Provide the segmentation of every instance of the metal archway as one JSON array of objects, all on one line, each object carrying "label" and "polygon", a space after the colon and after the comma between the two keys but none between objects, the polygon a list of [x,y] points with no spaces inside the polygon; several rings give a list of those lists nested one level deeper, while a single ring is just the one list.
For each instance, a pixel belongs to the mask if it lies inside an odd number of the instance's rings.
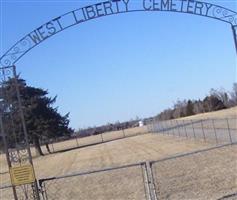
[{"label": "metal archway", "polygon": [[234,41],[236,52],[237,54],[237,12],[214,4],[192,0],[137,0],[135,4],[131,2],[135,0],[112,0],[98,3],[87,6],[71,11],[51,20],[37,28],[25,36],[21,39],[8,50],[0,59],[0,67],[4,67],[11,66],[15,65],[25,54],[38,45],[47,39],[60,32],[66,29],[71,27],[96,18],[118,14],[122,13],[139,12],[143,11],[147,12],[149,11],[164,12],[176,12],[197,15],[214,19],[230,24],[233,34]]}]

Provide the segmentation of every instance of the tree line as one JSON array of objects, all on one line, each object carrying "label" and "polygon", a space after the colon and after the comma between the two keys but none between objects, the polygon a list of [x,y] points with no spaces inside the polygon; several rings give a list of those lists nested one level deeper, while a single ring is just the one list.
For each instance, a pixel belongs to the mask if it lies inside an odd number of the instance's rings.
[{"label": "tree line", "polygon": [[85,129],[79,129],[79,130],[75,132],[75,136],[78,137],[83,137],[100,134],[107,132],[122,130],[138,126],[140,120],[138,118],[134,120],[132,118],[130,121],[122,122],[108,123],[105,125],[93,127],[89,127]]},{"label": "tree line", "polygon": [[177,118],[189,116],[201,113],[216,111],[223,109],[229,108],[235,106],[237,106],[237,83],[234,83],[233,86],[232,91],[228,92],[224,89],[223,88],[219,89],[211,89],[208,95],[204,98],[201,100],[178,100],[175,104],[174,102],[173,108],[170,108],[166,109],[154,117],[159,120],[166,120],[175,119]]}]

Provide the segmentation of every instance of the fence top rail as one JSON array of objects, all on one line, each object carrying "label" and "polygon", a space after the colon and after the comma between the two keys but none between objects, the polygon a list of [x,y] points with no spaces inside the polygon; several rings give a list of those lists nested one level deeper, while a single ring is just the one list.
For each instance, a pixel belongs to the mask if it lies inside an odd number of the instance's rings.
[{"label": "fence top rail", "polygon": [[180,154],[173,156],[164,158],[159,160],[151,161],[150,163],[152,164],[165,161],[174,159],[178,158],[185,157],[200,153],[206,152],[217,149],[229,146],[237,145],[237,142],[233,142],[233,143],[224,144],[213,147],[203,149],[195,151],[190,152],[188,153]]},{"label": "fence top rail", "polygon": [[42,183],[42,182],[51,180],[67,178],[75,176],[80,176],[92,174],[97,173],[108,171],[116,170],[121,169],[133,167],[143,165],[145,165],[145,162],[138,162],[140,163],[135,163],[127,165],[120,166],[114,167],[110,167],[97,170],[89,171],[74,173],[66,175],[54,177],[52,177],[44,179],[40,179],[39,182],[40,186]]},{"label": "fence top rail", "polygon": [[12,187],[12,185],[3,185],[5,186],[0,186],[0,190],[3,189],[7,189]]},{"label": "fence top rail", "polygon": [[[180,118],[165,120],[155,120],[156,122],[160,122],[175,121],[192,121],[197,122],[197,121],[199,122],[207,120],[227,120],[225,119],[232,120],[237,120],[237,115],[236,117],[230,116],[232,117],[224,117],[220,118],[216,117],[208,117],[200,119],[190,119]],[[152,124],[152,121],[151,122]]]},{"label": "fence top rail", "polygon": [[[39,180],[40,184],[42,184],[42,182],[51,180],[67,178],[75,176],[81,176],[86,175],[103,172],[126,168],[133,167],[147,164],[144,162],[138,162],[140,163],[135,163],[127,165],[125,165],[114,167],[102,168],[104,169],[86,171],[82,172],[78,172],[61,176],[53,177],[42,179]],[[152,161],[149,162],[152,164],[178,158],[192,155],[209,151],[233,145],[237,145],[237,142],[233,142],[235,143],[231,143],[220,145],[213,147],[203,149],[187,153],[175,155],[176,156],[167,157],[163,159]]]}]

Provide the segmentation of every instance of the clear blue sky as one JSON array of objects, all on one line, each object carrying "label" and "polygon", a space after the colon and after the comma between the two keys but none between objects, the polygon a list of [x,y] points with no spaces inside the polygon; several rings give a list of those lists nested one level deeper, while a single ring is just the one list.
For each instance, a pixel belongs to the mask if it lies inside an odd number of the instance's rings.
[{"label": "clear blue sky", "polygon": [[[137,116],[142,117],[152,116],[169,107],[178,99],[194,99],[203,98],[211,88],[224,88],[231,91],[232,83],[236,81],[236,56],[232,34],[229,24],[203,17],[177,13],[140,12],[123,14],[101,18],[77,25],[58,34],[42,43],[27,54],[17,64],[17,69],[21,74],[22,78],[26,79],[28,84],[49,90],[50,96],[58,95],[56,106],[58,106],[61,114],[70,112],[71,126],[75,128],[98,125],[111,122],[128,120]],[[98,1],[26,1],[1,0],[1,43],[0,56],[25,35],[49,20],[67,12]],[[219,1],[209,0],[209,2],[223,6],[237,11],[237,1]]]}]

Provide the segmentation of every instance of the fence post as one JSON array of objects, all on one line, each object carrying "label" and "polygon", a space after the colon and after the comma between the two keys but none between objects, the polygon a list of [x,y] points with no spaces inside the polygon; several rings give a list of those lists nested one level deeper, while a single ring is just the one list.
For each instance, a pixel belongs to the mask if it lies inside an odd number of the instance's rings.
[{"label": "fence post", "polygon": [[78,148],[79,146],[77,135],[76,137],[76,142]]},{"label": "fence post", "polygon": [[157,132],[162,132],[160,133],[164,134],[163,121],[159,121],[160,130]]},{"label": "fence post", "polygon": [[166,121],[167,129],[167,135],[171,135],[170,129],[171,130],[170,128],[169,121]]},{"label": "fence post", "polygon": [[53,142],[52,140],[51,144],[53,152],[54,153],[55,152]]},{"label": "fence post", "polygon": [[41,178],[39,181],[38,179],[40,193],[42,198],[42,200],[48,200],[47,189],[46,191],[45,183]]},{"label": "fence post", "polygon": [[126,137],[124,129],[122,129],[124,139]]},{"label": "fence post", "polygon": [[229,135],[230,141],[232,144],[232,139],[230,130],[229,121],[227,117],[226,122],[227,120],[227,124]]},{"label": "fence post", "polygon": [[152,124],[152,132],[156,133],[155,132],[155,125],[154,121],[155,119],[153,117]]},{"label": "fence post", "polygon": [[216,144],[218,144],[218,140],[215,126],[214,121],[214,119],[212,119],[212,123],[214,130],[216,142]]},{"label": "fence post", "polygon": [[155,120],[154,118],[153,122],[153,126],[154,132],[160,133],[159,132],[159,124],[158,120],[156,124]]},{"label": "fence post", "polygon": [[163,128],[163,133],[165,136],[166,132],[166,129],[165,122],[164,120],[162,124]]},{"label": "fence post", "polygon": [[183,119],[183,125],[185,130],[186,138],[188,138],[187,130],[185,125],[185,121]]},{"label": "fence post", "polygon": [[157,124],[159,123],[158,120],[154,119],[154,127],[153,125],[154,129],[154,132],[157,132],[158,134],[159,130],[157,128]]},{"label": "fence post", "polygon": [[168,122],[167,120],[168,126],[169,135],[172,135],[171,130],[172,130],[170,120]]},{"label": "fence post", "polygon": [[[147,132],[150,133],[151,132],[150,127],[149,121],[146,126],[147,128]],[[123,128],[122,127],[122,129],[123,129]]]},{"label": "fence post", "polygon": [[192,127],[194,136],[195,140],[196,139],[196,135],[195,130],[193,125],[193,121],[191,120]]},{"label": "fence post", "polygon": [[161,122],[157,121],[157,131],[158,135],[160,131],[160,123]]},{"label": "fence post", "polygon": [[150,123],[150,131],[151,133],[154,132],[153,129],[153,118]]},{"label": "fence post", "polygon": [[173,132],[173,136],[175,136],[175,129],[174,129],[172,120],[170,121]]},{"label": "fence post", "polygon": [[148,200],[152,200],[151,193],[149,185],[149,178],[146,165],[147,164],[143,163],[142,162],[141,167],[143,175],[143,180],[145,192],[146,199]]},{"label": "fence post", "polygon": [[158,134],[160,131],[160,124],[158,120],[156,125],[157,131]]},{"label": "fence post", "polygon": [[146,182],[146,186],[149,199],[150,200],[158,200],[157,197],[154,181],[153,173],[152,170],[152,166],[151,162],[147,161],[146,163],[145,161],[144,168],[144,173]]},{"label": "fence post", "polygon": [[179,127],[178,121],[176,120],[175,120],[177,125],[179,137],[181,137]]},{"label": "fence post", "polygon": [[204,140],[206,143],[206,139],[203,126],[203,122],[202,121],[204,120],[201,120],[201,124],[203,135]]},{"label": "fence post", "polygon": [[168,135],[169,135],[169,131],[167,123],[167,119],[166,121],[164,121],[165,130],[165,134]]},{"label": "fence post", "polygon": [[152,121],[152,119],[149,124],[149,130],[151,134],[153,132],[153,128],[152,125],[153,127]]},{"label": "fence post", "polygon": [[165,124],[166,129],[165,127],[166,130],[166,134],[169,135],[169,130],[168,121],[167,120],[164,122]]},{"label": "fence post", "polygon": [[[152,128],[153,126],[153,130],[154,134],[156,131],[158,134],[159,130],[159,122],[156,128],[155,121],[153,119],[153,125]],[[157,128],[158,126],[158,130]]]}]

